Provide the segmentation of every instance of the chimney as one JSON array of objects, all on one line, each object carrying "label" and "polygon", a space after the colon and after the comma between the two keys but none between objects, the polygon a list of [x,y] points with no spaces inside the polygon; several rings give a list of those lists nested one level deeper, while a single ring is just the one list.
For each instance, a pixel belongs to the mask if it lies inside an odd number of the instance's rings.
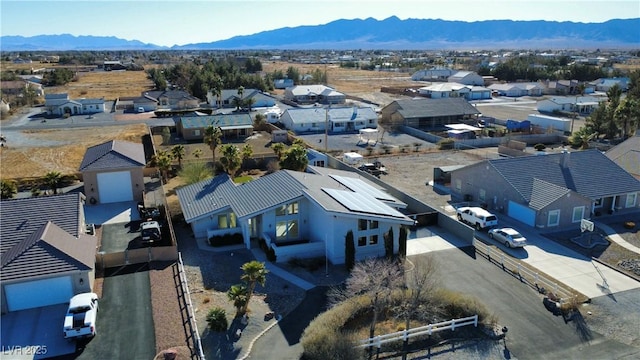
[{"label": "chimney", "polygon": [[560,164],[562,168],[568,168],[569,166],[570,157],[570,153],[568,150],[564,149],[563,150],[561,156]]}]

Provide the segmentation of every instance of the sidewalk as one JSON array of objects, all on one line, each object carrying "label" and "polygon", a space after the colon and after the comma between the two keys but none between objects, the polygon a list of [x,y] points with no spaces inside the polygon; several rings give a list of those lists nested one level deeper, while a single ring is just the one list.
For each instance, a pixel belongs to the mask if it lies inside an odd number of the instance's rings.
[{"label": "sidewalk", "polygon": [[640,248],[633,245],[624,240],[621,236],[616,233],[616,231],[607,225],[600,222],[595,222],[595,226],[603,230],[606,234],[609,239],[619,245],[635,253],[640,255]]}]

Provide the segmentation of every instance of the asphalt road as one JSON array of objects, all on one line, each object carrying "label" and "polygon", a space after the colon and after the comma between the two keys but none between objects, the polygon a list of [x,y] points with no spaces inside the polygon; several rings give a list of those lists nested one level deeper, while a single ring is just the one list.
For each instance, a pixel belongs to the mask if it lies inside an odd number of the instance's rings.
[{"label": "asphalt road", "polygon": [[297,308],[279,322],[280,323],[268,331],[255,344],[253,350],[250,355],[252,359],[268,359],[291,360],[298,360],[303,353],[303,349],[300,340],[301,335],[304,330],[314,318],[322,312],[326,310],[326,291],[329,289],[325,287],[317,287],[308,291],[305,298]]},{"label": "asphalt road", "polygon": [[563,316],[555,316],[545,308],[542,296],[526,285],[521,283],[482,257],[477,257],[471,248],[445,250],[421,256],[436,256],[442,284],[449,289],[473,296],[485,304],[489,311],[497,315],[499,325],[508,327],[506,343],[512,357],[523,359],[613,359],[638,356],[640,349],[629,346],[606,338],[590,329],[586,322],[579,319],[575,319],[565,323]]}]

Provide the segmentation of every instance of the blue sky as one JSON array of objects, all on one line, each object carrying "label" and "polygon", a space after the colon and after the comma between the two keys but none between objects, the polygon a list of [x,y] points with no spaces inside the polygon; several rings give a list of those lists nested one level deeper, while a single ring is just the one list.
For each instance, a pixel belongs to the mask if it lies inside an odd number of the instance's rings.
[{"label": "blue sky", "polygon": [[516,20],[538,20],[588,22],[602,22],[612,19],[640,18],[640,0],[634,0],[470,0],[290,0],[286,1],[268,0],[212,0],[204,1],[148,0],[126,1],[119,0],[101,1],[55,0],[42,1],[20,0],[0,0],[0,24],[1,35],[15,35],[30,36],[46,34],[60,34],[110,36],[167,46],[216,41],[240,35],[248,35],[263,31],[295,26],[324,24],[338,19],[375,18],[381,20],[395,15],[401,19],[409,18],[472,21],[505,19]]}]

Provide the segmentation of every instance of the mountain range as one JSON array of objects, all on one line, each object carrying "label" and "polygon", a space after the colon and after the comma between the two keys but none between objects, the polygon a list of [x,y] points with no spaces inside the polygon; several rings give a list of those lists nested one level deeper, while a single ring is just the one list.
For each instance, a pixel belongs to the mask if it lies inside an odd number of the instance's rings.
[{"label": "mountain range", "polygon": [[296,49],[303,50],[326,49],[344,50],[353,49],[417,50],[438,49],[489,49],[528,48],[533,49],[594,48],[640,48],[640,18],[611,20],[601,23],[583,23],[571,22],[492,20],[471,22],[423,19],[410,19],[402,20],[394,16],[383,20],[368,19],[337,20],[323,25],[288,27],[206,43],[197,43],[168,47],[145,43],[137,40],[126,40],[114,37],[59,35],[42,35],[30,37],[16,36],[0,36],[0,51],[53,51],[76,50],[209,50]]}]

